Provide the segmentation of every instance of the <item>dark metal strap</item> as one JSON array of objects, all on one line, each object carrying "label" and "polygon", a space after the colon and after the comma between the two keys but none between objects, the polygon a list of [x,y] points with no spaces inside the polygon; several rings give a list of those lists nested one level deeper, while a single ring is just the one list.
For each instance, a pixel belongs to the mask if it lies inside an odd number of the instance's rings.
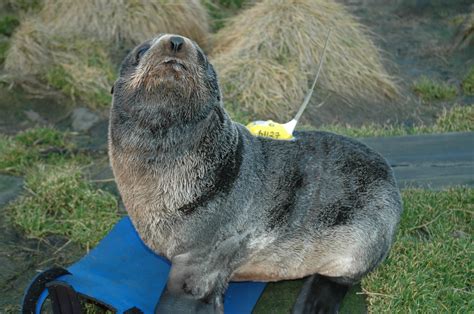
[{"label": "dark metal strap", "polygon": [[140,310],[140,309],[136,307],[133,307],[129,309],[125,311],[124,310],[124,314],[143,314],[144,312]]},{"label": "dark metal strap", "polygon": [[49,283],[48,282],[47,286],[54,314],[82,314],[82,309],[80,301],[78,295],[74,289],[68,284],[60,281],[53,281]]},{"label": "dark metal strap", "polygon": [[61,276],[65,275],[70,274],[67,270],[61,267],[54,267],[47,270],[37,275],[33,280],[26,292],[23,298],[22,305],[22,314],[35,314],[36,310],[37,303],[41,294],[46,288],[46,284],[51,281]]}]

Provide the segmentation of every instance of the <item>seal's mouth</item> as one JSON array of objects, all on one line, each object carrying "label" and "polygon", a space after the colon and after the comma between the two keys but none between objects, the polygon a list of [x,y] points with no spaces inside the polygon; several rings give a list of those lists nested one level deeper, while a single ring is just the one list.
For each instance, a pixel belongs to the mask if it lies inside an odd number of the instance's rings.
[{"label": "seal's mouth", "polygon": [[158,66],[170,66],[174,69],[177,70],[181,69],[187,71],[188,69],[186,65],[180,59],[172,57],[166,57],[165,59],[158,64]]}]

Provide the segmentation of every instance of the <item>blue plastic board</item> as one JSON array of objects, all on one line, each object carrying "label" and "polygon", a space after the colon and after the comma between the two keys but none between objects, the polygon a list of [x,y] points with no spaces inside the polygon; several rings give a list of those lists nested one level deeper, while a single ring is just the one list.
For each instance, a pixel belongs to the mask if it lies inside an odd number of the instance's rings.
[{"label": "blue plastic board", "polygon": [[[78,292],[112,306],[120,313],[135,306],[147,313],[153,313],[156,303],[165,287],[170,267],[169,261],[151,251],[140,239],[128,217],[123,217],[112,230],[90,253],[68,268],[71,274],[60,277],[58,280],[68,283]],[[251,312],[265,287],[266,283],[254,282],[237,282],[230,284],[225,296],[224,308],[226,314],[242,314]]]}]

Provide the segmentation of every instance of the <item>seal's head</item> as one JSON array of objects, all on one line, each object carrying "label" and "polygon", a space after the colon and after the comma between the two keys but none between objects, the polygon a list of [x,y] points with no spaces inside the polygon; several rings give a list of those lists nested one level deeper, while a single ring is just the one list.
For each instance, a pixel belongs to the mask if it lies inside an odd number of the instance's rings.
[{"label": "seal's head", "polygon": [[140,44],[131,51],[123,61],[120,72],[120,77],[113,86],[114,106],[126,111],[145,111],[149,114],[160,113],[165,116],[190,120],[197,115],[204,114],[209,107],[220,103],[220,93],[215,71],[200,47],[192,40],[178,35],[164,34]]}]

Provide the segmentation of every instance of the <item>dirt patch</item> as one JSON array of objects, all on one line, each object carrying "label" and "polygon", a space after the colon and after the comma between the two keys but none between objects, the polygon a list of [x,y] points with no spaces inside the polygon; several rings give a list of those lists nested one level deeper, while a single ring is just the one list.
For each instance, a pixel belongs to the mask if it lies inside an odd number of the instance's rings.
[{"label": "dirt patch", "polygon": [[[360,106],[351,106],[343,103],[311,110],[311,119],[315,124],[324,123],[339,122],[357,125],[369,122],[384,123],[399,123],[409,126],[420,122],[431,123],[442,108],[451,107],[454,103],[465,104],[470,104],[474,103],[474,97],[462,94],[460,87],[461,83],[470,67],[474,66],[474,45],[470,45],[461,49],[452,50],[455,35],[459,25],[459,19],[470,10],[471,1],[462,0],[446,1],[430,1],[408,0],[389,1],[369,0],[339,0],[346,4],[352,13],[375,34],[376,44],[385,52],[386,66],[390,73],[399,78],[399,82],[404,97],[397,104],[388,106],[368,107],[364,110],[359,110]],[[413,82],[422,75],[451,84],[459,88],[457,96],[448,102],[440,101],[424,103],[413,93]]]}]

